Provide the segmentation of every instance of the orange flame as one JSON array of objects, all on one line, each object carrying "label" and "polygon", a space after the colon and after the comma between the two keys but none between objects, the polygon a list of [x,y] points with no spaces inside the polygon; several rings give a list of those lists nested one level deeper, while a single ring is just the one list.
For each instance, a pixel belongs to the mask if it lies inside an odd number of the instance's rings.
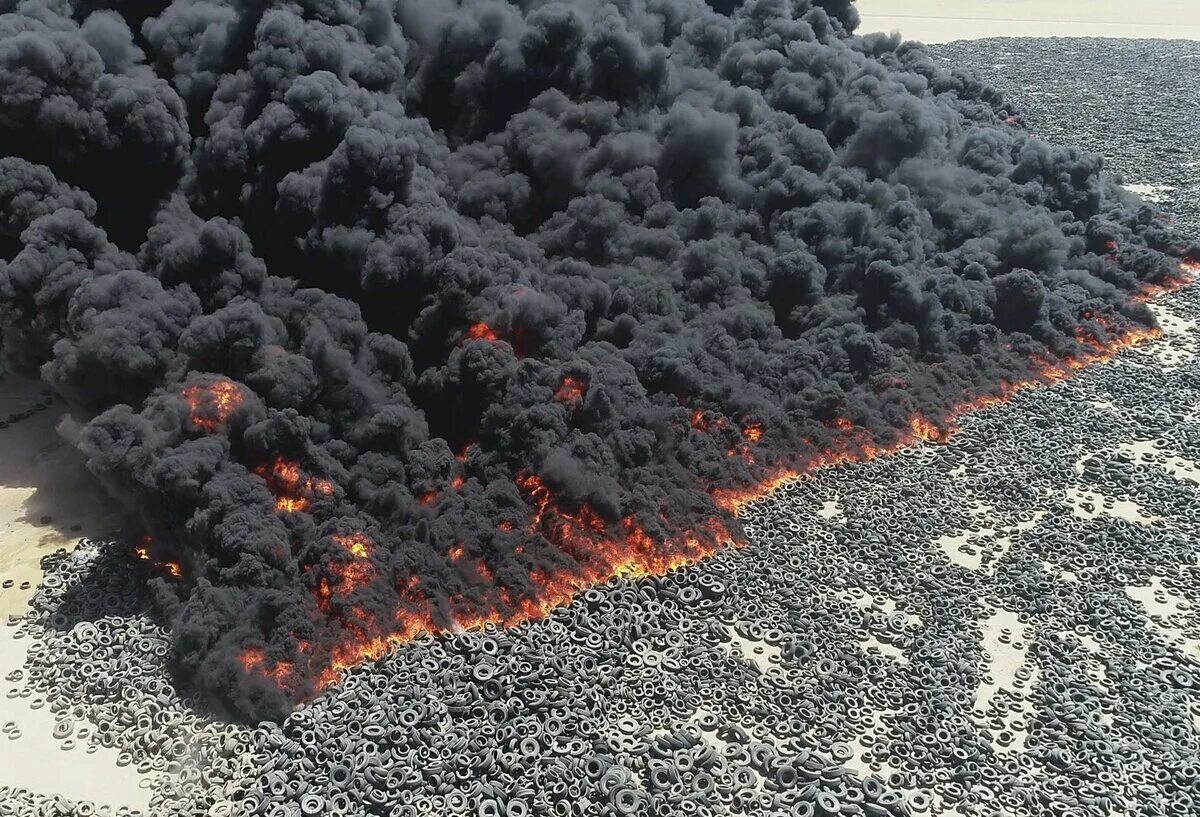
[{"label": "orange flame", "polygon": [[318,609],[327,613],[331,612],[334,595],[343,596],[349,595],[373,582],[379,575],[375,565],[368,560],[376,543],[361,531],[344,535],[332,535],[331,539],[353,558],[348,562],[337,560],[331,561],[323,567],[328,575],[320,576],[314,596]]},{"label": "orange flame", "polygon": [[245,396],[240,387],[230,379],[218,380],[207,386],[192,385],[185,388],[182,393],[190,408],[190,420],[195,426],[210,431],[214,431],[227,422],[237,408],[244,402]]},{"label": "orange flame", "polygon": [[712,492],[718,506],[734,514],[739,514],[749,505],[760,500],[786,484],[809,475],[820,469],[855,462],[864,462],[895,452],[919,442],[947,442],[956,431],[956,420],[971,412],[1005,403],[1021,392],[1039,385],[1061,382],[1087,366],[1110,361],[1123,349],[1138,346],[1162,336],[1161,329],[1134,325],[1118,327],[1106,319],[1095,316],[1094,320],[1105,330],[1108,339],[1101,339],[1091,329],[1081,328],[1076,337],[1085,348],[1074,357],[1057,360],[1035,359],[1036,372],[1030,378],[1016,381],[1002,380],[996,393],[974,397],[955,405],[941,423],[935,423],[920,414],[912,416],[908,428],[890,442],[875,441],[867,430],[842,417],[836,418],[830,425],[838,433],[828,447],[811,451],[801,467],[779,467],[759,484],[740,489],[717,489]]},{"label": "orange flame", "polygon": [[150,562],[154,567],[164,571],[173,578],[180,580],[183,576],[182,566],[178,562],[170,561],[157,561],[152,557],[151,548],[154,543],[151,536],[147,535],[142,538],[140,544],[134,547],[135,556],[140,560]]},{"label": "orange flame", "polygon": [[288,460],[283,457],[277,457],[272,463],[260,465],[254,472],[265,479],[269,489],[276,499],[276,510],[283,512],[300,512],[308,509],[314,496],[331,496],[334,492],[334,485],[327,480],[307,475],[301,469],[299,464]]},{"label": "orange flame", "polygon": [[1133,300],[1144,303],[1187,287],[1195,283],[1200,274],[1200,261],[1184,260],[1180,262],[1178,273],[1167,278],[1161,282],[1153,284],[1144,284],[1139,291],[1133,296]]},{"label": "orange flame", "polygon": [[[518,483],[533,505],[528,531],[542,534],[550,543],[581,566],[575,570],[535,568],[529,576],[539,589],[536,597],[515,598],[508,589],[496,586],[490,600],[475,603],[459,595],[452,598],[454,621],[440,627],[435,621],[434,606],[420,591],[416,575],[397,585],[402,599],[388,632],[373,633],[360,623],[340,622],[351,637],[336,644],[325,666],[317,671],[317,688],[323,689],[337,682],[344,671],[367,660],[377,659],[393,648],[424,634],[439,634],[451,629],[477,629],[492,625],[509,627],[546,616],[554,609],[570,602],[580,591],[617,577],[641,577],[662,574],[707,557],[724,546],[741,544],[719,519],[708,520],[698,532],[683,532],[675,540],[659,541],[632,515],[609,525],[586,503],[572,513],[561,508],[551,490],[537,474],[520,477]],[[375,574],[342,570],[336,577],[343,585],[373,579]],[[318,588],[318,607],[329,611],[334,589],[326,583]],[[466,557],[465,547],[457,542],[448,551],[450,562],[461,563]],[[483,579],[495,578],[483,560],[475,560],[473,565]],[[360,611],[356,616],[365,623],[370,623]]]},{"label": "orange flame", "polygon": [[587,387],[587,383],[579,379],[572,377],[565,377],[560,385],[554,394],[554,399],[561,402],[576,404],[582,401],[586,393]]},{"label": "orange flame", "polygon": [[[510,627],[549,615],[555,608],[570,603],[579,592],[617,577],[635,578],[663,574],[704,559],[724,547],[743,545],[720,517],[709,518],[696,529],[656,535],[634,514],[610,522],[587,503],[564,503],[539,475],[530,473],[516,479],[531,509],[526,532],[540,537],[564,555],[563,566],[535,567],[528,576],[538,592],[524,596],[495,581],[492,572],[482,560],[467,560],[463,543],[456,543],[448,550],[447,561],[474,570],[492,583],[479,600],[456,595],[448,600],[450,609],[424,595],[417,574],[395,580],[400,602],[390,622],[380,622],[356,607],[337,612],[342,638],[312,666],[318,690],[336,683],[344,671],[425,634],[495,626]],[[971,411],[1004,403],[1022,391],[1043,384],[1060,382],[1086,366],[1111,360],[1122,350],[1162,336],[1159,329],[1134,325],[1117,325],[1109,318],[1094,317],[1076,332],[1081,351],[1064,359],[1034,358],[1035,374],[1018,381],[1002,381],[995,392],[964,400],[937,420],[915,413],[905,428],[888,440],[880,440],[845,416],[829,422],[830,441],[819,445],[814,441],[796,466],[777,467],[754,485],[740,489],[719,489],[711,491],[718,508],[735,515],[781,486],[823,468],[870,460],[922,441],[944,443],[956,432],[956,420]],[[360,534],[335,538],[356,560],[331,567],[331,580],[323,578],[316,591],[318,608],[330,612],[335,595],[347,593],[379,577],[373,562],[365,560],[374,543]],[[243,652],[243,664],[251,670],[290,684],[294,668],[289,662],[268,663],[260,650]],[[724,421],[697,410],[691,414],[692,426],[705,431]],[[761,439],[762,426],[749,422],[742,435],[753,443]],[[502,520],[497,526],[500,531],[516,530],[512,521]],[[299,477],[278,480],[289,485],[299,484]],[[668,531],[672,526],[660,515]]]},{"label": "orange flame", "polygon": [[348,535],[333,535],[331,538],[353,556],[357,558],[367,558],[370,554],[374,544],[372,540],[364,534],[360,532],[356,532]]},{"label": "orange flame", "polygon": [[286,661],[282,661],[275,663],[269,662],[264,650],[256,647],[251,647],[243,650],[239,656],[239,661],[248,673],[252,672],[271,679],[282,688],[286,688],[291,685],[294,668],[293,663]]},{"label": "orange flame", "polygon": [[500,339],[500,334],[485,322],[477,322],[468,328],[465,335],[466,339],[479,340],[496,341]]}]

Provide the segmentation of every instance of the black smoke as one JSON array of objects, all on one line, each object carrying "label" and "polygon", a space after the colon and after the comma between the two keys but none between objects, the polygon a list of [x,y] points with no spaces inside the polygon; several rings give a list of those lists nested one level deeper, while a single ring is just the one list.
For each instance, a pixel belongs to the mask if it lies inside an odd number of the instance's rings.
[{"label": "black smoke", "polygon": [[610,538],[651,566],[711,551],[726,520],[711,491],[755,484],[780,465],[801,465],[836,439],[839,418],[881,445],[898,439],[914,414],[943,421],[959,402],[1033,375],[1041,361],[1074,357],[1118,327],[1154,322],[1133,294],[1176,276],[1184,247],[1150,207],[1115,188],[1096,156],[1032,138],[1000,94],[892,35],[856,35],[857,13],[849,0],[356,0],[113,2],[90,0],[0,0],[0,320],[6,365],[46,381],[73,409],[62,430],[153,536],[156,558],[181,560],[183,580],[153,579],[182,675],[242,717],[277,717],[326,682],[344,647],[423,627],[445,630],[478,617],[521,618],[555,581],[585,583],[613,572]]}]

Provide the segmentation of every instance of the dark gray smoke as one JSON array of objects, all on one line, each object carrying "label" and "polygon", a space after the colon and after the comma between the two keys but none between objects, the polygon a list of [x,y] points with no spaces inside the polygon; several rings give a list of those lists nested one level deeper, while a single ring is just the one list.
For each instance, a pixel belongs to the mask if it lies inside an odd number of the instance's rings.
[{"label": "dark gray smoke", "polygon": [[943,426],[960,403],[1036,376],[1050,360],[1075,359],[1153,319],[1132,295],[1175,278],[1184,247],[1152,210],[1105,179],[1099,157],[1031,138],[1000,94],[890,35],[856,36],[857,14],[849,0],[304,0],[0,1],[0,320],[6,364],[47,381],[74,410],[65,429],[101,479],[153,535],[152,560],[181,562],[182,577],[152,580],[184,676],[242,717],[276,717],[335,678],[337,669],[417,631],[527,618],[579,587],[634,567],[655,572],[711,552],[733,526],[712,492],[755,485],[782,467],[803,467],[830,447],[894,444],[918,415]]}]

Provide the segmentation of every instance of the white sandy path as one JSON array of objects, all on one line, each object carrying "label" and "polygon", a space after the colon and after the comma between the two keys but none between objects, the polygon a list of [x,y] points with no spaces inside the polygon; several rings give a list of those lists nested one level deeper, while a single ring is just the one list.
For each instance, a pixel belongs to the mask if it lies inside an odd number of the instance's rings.
[{"label": "white sandy path", "polygon": [[1184,39],[1200,40],[1200,3],[1193,0],[1043,0],[973,0],[956,2],[944,0],[860,0],[857,4],[863,21],[860,32],[900,30],[907,38],[933,43],[992,37],[1106,37]]},{"label": "white sandy path", "polygon": [[[53,431],[61,413],[53,407],[0,431],[0,582],[11,580],[14,586],[0,590],[0,690],[0,724],[16,723],[19,738],[0,733],[0,785],[19,787],[48,796],[58,794],[74,800],[86,800],[113,807],[148,808],[150,792],[142,786],[142,778],[132,766],[117,766],[117,751],[100,749],[88,754],[83,739],[70,751],[62,751],[62,742],[53,737],[55,717],[47,704],[35,705],[40,696],[9,697],[23,688],[23,681],[9,681],[10,673],[23,667],[27,642],[15,638],[17,627],[3,626],[11,615],[23,615],[41,576],[40,559],[60,548],[72,549],[81,535],[101,536],[118,525],[110,502],[94,491],[94,486],[67,476],[79,469],[63,467],[72,455]],[[36,403],[40,388],[6,375],[0,382],[0,417]],[[76,728],[94,726],[78,721]],[[30,582],[29,589],[21,589],[22,582]]]}]

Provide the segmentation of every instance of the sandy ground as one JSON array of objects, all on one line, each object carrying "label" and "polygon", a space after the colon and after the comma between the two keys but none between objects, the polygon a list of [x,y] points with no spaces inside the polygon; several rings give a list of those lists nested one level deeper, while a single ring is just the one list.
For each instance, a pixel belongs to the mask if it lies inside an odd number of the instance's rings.
[{"label": "sandy ground", "polygon": [[[40,559],[60,548],[72,549],[81,536],[102,537],[120,525],[111,503],[83,478],[70,450],[62,444],[54,430],[62,411],[53,407],[0,431],[0,620],[23,614],[41,576]],[[6,681],[0,703],[0,723],[8,728],[0,737],[0,785],[19,786],[43,793],[117,807],[148,808],[149,791],[141,786],[141,777],[132,767],[119,765],[117,751],[85,748],[87,723],[76,722],[68,738],[54,738],[55,715],[43,699],[22,689],[17,673],[25,662],[25,642],[14,638],[15,628],[0,625],[0,676]],[[41,390],[37,385],[6,376],[0,379],[0,417],[36,404]],[[69,772],[62,765],[69,757]]]},{"label": "sandy ground", "polygon": [[1193,0],[1072,0],[988,0],[859,0],[858,5],[863,22],[860,32],[900,30],[906,37],[932,43],[992,37],[1033,37],[1076,36],[1135,38],[1200,39],[1200,3]]},{"label": "sandy ground", "polygon": [[[61,409],[51,407],[0,431],[0,572],[5,580],[14,580],[14,586],[0,590],[0,616],[24,612],[31,589],[21,589],[23,582],[37,582],[41,557],[59,548],[70,548],[83,535],[99,537],[116,529],[120,522],[113,512],[112,503],[101,495],[94,484],[82,477],[75,454],[60,441],[55,429],[62,415]],[[41,392],[40,385],[5,375],[0,378],[0,417],[26,408],[38,402]]]}]

